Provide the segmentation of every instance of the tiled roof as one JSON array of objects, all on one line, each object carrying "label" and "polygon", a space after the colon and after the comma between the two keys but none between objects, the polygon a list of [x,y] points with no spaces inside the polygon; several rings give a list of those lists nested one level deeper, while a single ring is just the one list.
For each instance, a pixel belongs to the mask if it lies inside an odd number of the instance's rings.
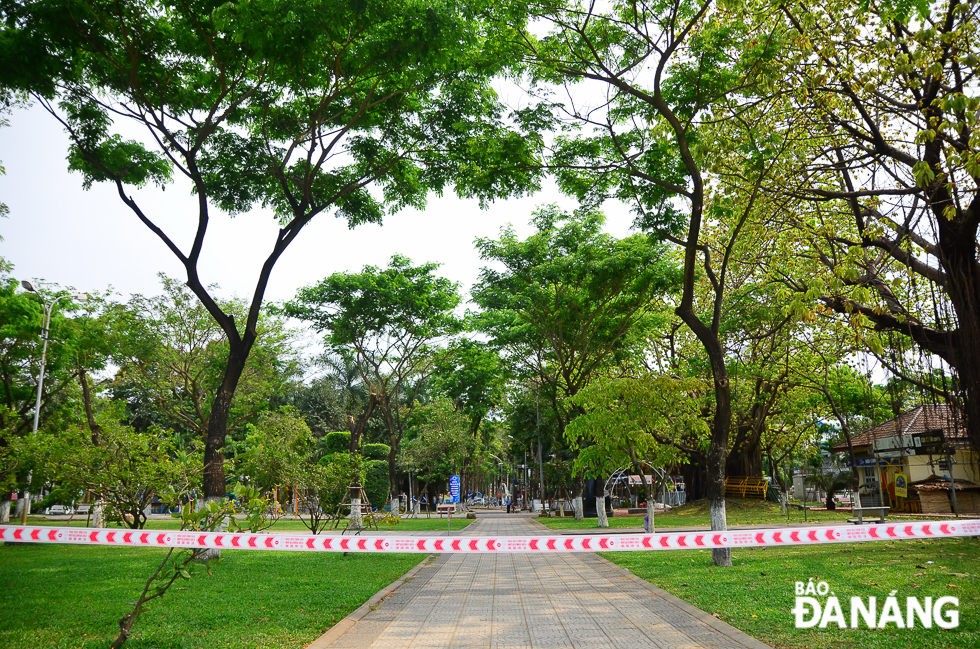
[{"label": "tiled roof", "polygon": [[[924,432],[940,428],[944,430],[947,440],[962,438],[966,439],[967,433],[963,422],[957,410],[947,405],[924,405],[899,415],[899,416],[852,437],[852,445],[856,447],[869,446],[872,440]],[[836,452],[846,451],[848,447],[845,441],[831,448]]]},{"label": "tiled roof", "polygon": [[[950,479],[933,475],[926,479],[908,484],[916,491],[950,491]],[[980,491],[980,486],[972,482],[960,479],[955,479],[955,485],[956,491]]]}]

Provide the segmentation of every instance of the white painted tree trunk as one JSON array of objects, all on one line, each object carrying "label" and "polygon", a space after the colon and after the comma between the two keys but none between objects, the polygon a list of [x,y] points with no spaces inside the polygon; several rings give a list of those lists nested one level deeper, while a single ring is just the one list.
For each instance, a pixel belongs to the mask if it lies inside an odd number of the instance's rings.
[{"label": "white painted tree trunk", "polygon": [[104,508],[101,501],[97,501],[92,508],[92,527],[97,528],[101,528],[105,526]]},{"label": "white painted tree trunk", "polygon": [[584,520],[583,500],[581,496],[578,496],[573,499],[574,515],[574,520]]},{"label": "white painted tree trunk", "polygon": [[655,531],[655,508],[656,504],[654,498],[648,498],[646,504],[647,513],[649,524],[649,530],[651,533]]},{"label": "white painted tree trunk", "polygon": [[9,524],[10,520],[10,506],[11,502],[8,500],[0,502],[0,524]]},{"label": "white painted tree trunk", "polygon": [[598,520],[598,528],[609,528],[609,523],[605,508],[605,499],[601,496],[596,496],[596,505]]},{"label": "white painted tree trunk", "polygon": [[[725,502],[724,500],[709,500],[709,507],[711,527],[712,531],[727,531],[727,524]],[[731,548],[717,548],[712,550],[714,566],[722,567],[731,567]]]},{"label": "white painted tree trunk", "polygon": [[363,527],[361,513],[361,503],[360,498],[352,498],[351,501],[350,524],[350,528],[355,529],[360,529]]},{"label": "white painted tree trunk", "polygon": [[22,516],[23,509],[26,498],[18,498],[15,508],[14,519],[20,520]]},{"label": "white painted tree trunk", "polygon": [[[208,549],[201,553],[198,558],[199,561],[207,561],[213,559],[219,559],[221,555],[221,550],[217,548],[211,548],[213,549]],[[204,507],[207,503],[212,501],[218,503],[222,502],[223,498],[219,497],[207,499],[201,498],[196,501],[197,512]],[[227,530],[228,520],[226,517],[217,528],[218,531],[223,531]]]}]

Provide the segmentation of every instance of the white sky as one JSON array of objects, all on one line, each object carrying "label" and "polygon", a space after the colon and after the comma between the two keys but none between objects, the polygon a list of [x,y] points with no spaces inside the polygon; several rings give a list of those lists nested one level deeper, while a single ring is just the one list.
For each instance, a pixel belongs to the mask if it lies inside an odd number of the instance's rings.
[{"label": "white sky", "polygon": [[[104,292],[110,285],[126,300],[131,293],[157,294],[159,272],[184,279],[183,268],[162,242],[137,219],[108,184],[83,191],[81,175],[67,173],[67,138],[58,123],[40,107],[14,112],[7,128],[0,129],[0,160],[8,173],[0,178],[0,201],[10,206],[9,218],[0,219],[0,256],[15,264],[14,277],[73,287],[84,292]],[[383,226],[364,225],[350,231],[344,221],[327,214],[314,218],[276,265],[265,300],[291,299],[297,289],[335,272],[360,270],[365,264],[385,266],[393,253],[405,254],[417,264],[433,261],[443,264],[440,274],[461,283],[464,293],[472,286],[482,265],[473,243],[476,237],[496,237],[501,227],[511,222],[522,237],[532,232],[527,222],[535,207],[555,201],[569,210],[575,206],[551,185],[535,196],[499,202],[482,212],[475,201],[461,200],[454,196],[432,197],[426,211],[407,210],[386,218]],[[220,285],[219,296],[250,298],[257,274],[274,241],[277,225],[269,212],[256,211],[232,219],[214,209],[200,268],[203,283]],[[154,187],[131,191],[142,207],[186,252],[194,232],[196,208],[186,184],[176,182],[163,192]],[[618,237],[627,236],[633,217],[624,206],[607,205],[607,231]]]}]

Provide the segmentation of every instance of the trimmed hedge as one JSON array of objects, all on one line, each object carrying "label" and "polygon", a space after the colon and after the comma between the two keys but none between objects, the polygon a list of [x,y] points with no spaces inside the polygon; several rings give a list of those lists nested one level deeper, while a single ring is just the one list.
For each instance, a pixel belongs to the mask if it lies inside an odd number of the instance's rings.
[{"label": "trimmed hedge", "polygon": [[390,489],[388,470],[388,465],[386,461],[378,460],[371,460],[366,462],[366,476],[364,486],[366,494],[370,502],[372,507],[382,509],[389,497]]},{"label": "trimmed hedge", "polygon": [[389,445],[380,443],[363,444],[362,453],[364,457],[373,460],[386,460],[389,454],[391,449]]},{"label": "trimmed hedge", "polygon": [[351,437],[351,432],[331,432],[324,437],[325,443],[325,449],[326,453],[349,452]]}]

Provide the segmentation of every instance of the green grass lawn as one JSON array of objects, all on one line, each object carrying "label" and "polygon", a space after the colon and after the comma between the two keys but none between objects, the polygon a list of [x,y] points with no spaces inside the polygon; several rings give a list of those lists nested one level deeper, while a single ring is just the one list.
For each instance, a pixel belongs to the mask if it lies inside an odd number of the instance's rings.
[{"label": "green grass lawn", "polygon": [[[735,549],[732,569],[712,568],[710,551],[689,551],[603,553],[605,557],[659,587],[774,647],[798,649],[947,649],[951,647],[980,647],[980,539],[965,538],[922,541],[878,542],[782,548]],[[827,582],[841,602],[846,621],[850,622],[850,596],[877,597],[879,615],[887,597],[894,589],[904,616],[907,597],[959,597],[960,627],[954,630],[924,629],[897,629],[892,623],[885,629],[839,629],[835,624],[825,629],[795,629],[795,616],[790,612],[795,603],[794,582],[812,579]],[[817,597],[822,605],[827,598]]]},{"label": "green grass lawn", "polygon": [[[380,531],[447,531],[447,518],[423,518],[413,519],[403,519],[401,523],[393,526],[383,525],[378,526]],[[288,532],[293,531],[308,532],[308,528],[299,520],[281,518],[272,525],[270,531]],[[146,525],[147,529],[175,530],[180,528],[180,520],[172,519],[150,519]],[[48,525],[65,527],[67,521],[50,520],[45,518],[32,516],[28,518],[28,525]],[[460,517],[451,519],[452,530],[456,531],[461,530],[474,521]],[[69,526],[85,526],[85,518],[74,519]],[[122,527],[117,522],[111,527]]]},{"label": "green grass lawn", "polygon": [[[200,566],[189,581],[179,581],[164,598],[151,602],[134,628],[135,635],[123,646],[130,649],[241,648],[297,648],[305,646],[381,589],[408,571],[424,557],[417,555],[387,555],[226,551],[211,577]],[[0,627],[0,647],[7,649],[65,648],[105,649],[118,633],[118,621],[128,610],[164,553],[156,549],[46,545],[0,545],[0,607],[4,612],[4,622]]]},{"label": "green grass lawn", "polygon": [[[785,517],[781,512],[779,504],[755,500],[728,499],[726,503],[727,521],[730,526],[752,524],[793,525],[807,522],[845,522],[852,514],[848,511],[832,511],[818,510],[805,512],[794,508],[788,508]],[[655,515],[655,524],[657,529],[665,528],[703,526],[710,525],[707,500],[701,500],[673,509],[669,512]],[[563,518],[535,519],[552,529],[585,529],[598,527],[596,518],[577,521],[570,517]],[[642,528],[644,515],[615,517],[609,519],[610,526],[615,528],[632,527]]]}]

